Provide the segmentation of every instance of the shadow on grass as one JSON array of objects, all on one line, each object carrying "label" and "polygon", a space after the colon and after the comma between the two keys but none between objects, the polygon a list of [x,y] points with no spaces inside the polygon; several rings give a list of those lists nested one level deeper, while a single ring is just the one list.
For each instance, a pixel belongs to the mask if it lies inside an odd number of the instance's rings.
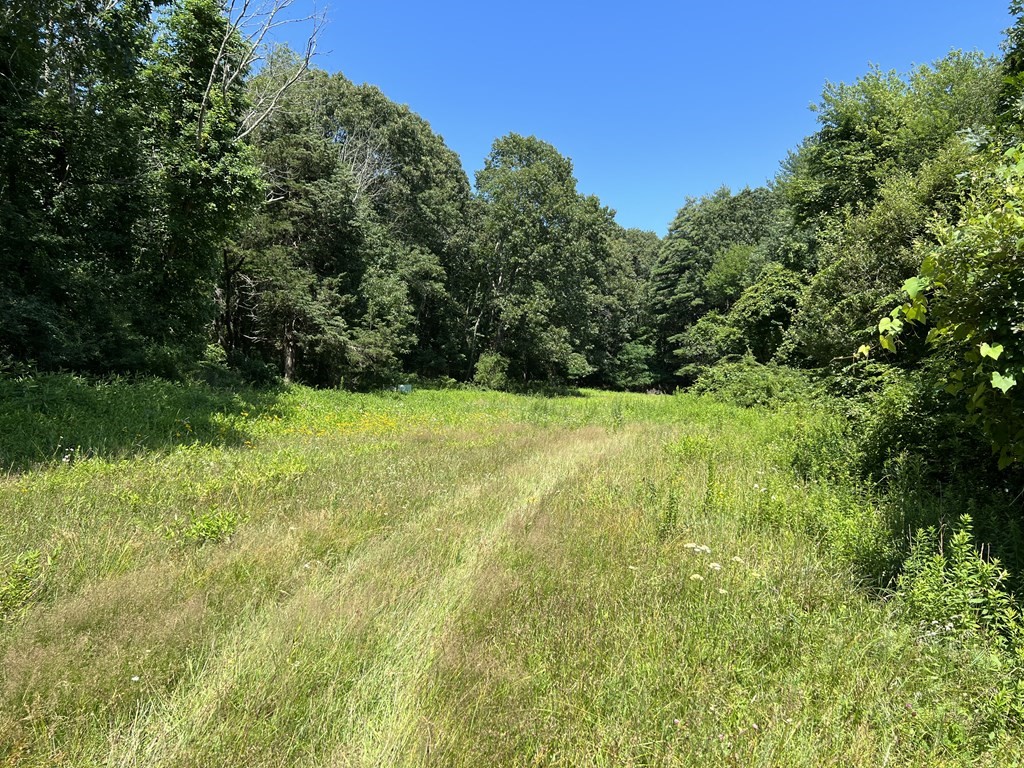
[{"label": "shadow on grass", "polygon": [[97,380],[66,374],[41,374],[22,378],[0,378],[0,471],[21,471],[45,462],[70,461],[89,456],[116,458],[192,444],[239,445],[251,438],[252,421],[260,415],[281,414],[280,388],[232,390],[216,388],[203,383],[121,378]]},{"label": "shadow on grass", "polygon": [[510,388],[511,393],[527,396],[553,399],[560,398],[583,398],[587,397],[586,393],[575,387],[567,385],[544,383],[538,382]]},{"label": "shadow on grass", "polygon": [[966,514],[972,518],[974,539],[985,558],[996,558],[1009,573],[1007,585],[1020,599],[1024,598],[1024,501],[1020,490],[1024,485],[1024,475],[1019,468],[1001,472],[985,472],[983,463],[975,478],[959,477],[937,488],[927,486],[914,489],[890,489],[889,501],[893,514],[890,522],[892,535],[905,542],[921,529],[932,527],[940,531],[940,540],[944,542],[961,527],[960,517]]},{"label": "shadow on grass", "polygon": [[[522,383],[512,382],[508,388],[503,390],[499,389],[494,390],[476,385],[470,382],[461,382],[448,378],[437,379],[425,377],[409,376],[401,379],[405,382],[411,383],[415,389],[434,391],[454,390],[459,391],[477,391],[481,392],[494,391],[530,397],[547,398],[585,398],[589,395],[580,388],[569,384],[537,381]],[[366,389],[369,394],[382,391],[379,389]],[[389,391],[398,387],[385,387],[383,391]]]}]

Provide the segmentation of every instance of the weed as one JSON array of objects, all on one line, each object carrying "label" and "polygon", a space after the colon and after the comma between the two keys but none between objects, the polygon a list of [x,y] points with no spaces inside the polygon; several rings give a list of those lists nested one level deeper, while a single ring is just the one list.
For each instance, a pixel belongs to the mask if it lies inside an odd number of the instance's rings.
[{"label": "weed", "polygon": [[974,640],[981,637],[1016,646],[1024,639],[1024,626],[1012,597],[1004,586],[1008,575],[997,561],[986,557],[975,547],[972,518],[964,514],[950,535],[944,530],[931,527],[918,532],[898,582],[897,597],[911,619],[919,623],[922,640],[947,638]]},{"label": "weed", "polygon": [[40,591],[42,584],[42,555],[37,549],[20,554],[8,560],[0,560],[0,619],[10,616],[30,602]]},{"label": "weed", "polygon": [[656,536],[659,541],[665,541],[675,535],[679,517],[679,506],[675,489],[670,488],[665,495],[658,511],[656,530]]},{"label": "weed", "polygon": [[699,515],[699,519],[710,519],[714,514],[716,502],[716,464],[713,460],[708,459],[705,466],[705,480],[704,491],[701,503]]},{"label": "weed", "polygon": [[171,529],[170,535],[185,542],[198,545],[223,542],[228,540],[238,527],[240,521],[238,513],[234,509],[213,507],[193,514],[187,524],[178,529]]},{"label": "weed", "polygon": [[805,374],[797,370],[775,365],[761,365],[749,356],[736,361],[721,362],[704,371],[693,385],[692,391],[697,394],[708,394],[724,401],[744,407],[776,407],[795,402],[807,403],[811,397],[811,389]]}]

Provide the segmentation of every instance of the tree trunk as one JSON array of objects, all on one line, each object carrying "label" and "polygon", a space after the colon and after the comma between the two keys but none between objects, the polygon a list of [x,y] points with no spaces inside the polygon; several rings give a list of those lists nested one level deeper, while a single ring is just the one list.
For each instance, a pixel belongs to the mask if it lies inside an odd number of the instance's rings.
[{"label": "tree trunk", "polygon": [[294,374],[295,358],[294,331],[294,321],[289,321],[285,322],[282,346],[283,358],[283,377],[286,382],[291,382]]}]

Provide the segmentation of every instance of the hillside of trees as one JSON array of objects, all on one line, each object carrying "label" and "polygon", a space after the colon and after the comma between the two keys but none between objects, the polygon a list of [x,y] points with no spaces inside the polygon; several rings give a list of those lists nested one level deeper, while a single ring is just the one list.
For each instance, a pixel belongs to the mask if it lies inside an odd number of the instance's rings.
[{"label": "hillside of trees", "polygon": [[458,158],[423,118],[375,88],[308,66],[308,55],[280,47],[258,51],[243,27],[218,0],[40,2],[6,7],[0,22],[0,118],[0,358],[9,369],[187,377],[222,369],[259,382],[276,378],[327,387],[376,388],[414,377],[514,389],[549,385],[661,391],[714,385],[725,365],[742,366],[770,379],[785,367],[808,375],[835,395],[897,390],[922,424],[948,419],[995,451],[1003,468],[1024,459],[1019,244],[1024,225],[1020,212],[1024,24],[1017,0],[1002,59],[958,51],[906,74],[873,69],[851,84],[827,84],[816,108],[820,127],[784,159],[769,185],[684,200],[666,236],[622,228],[598,198],[579,193],[571,160],[540,138],[511,134],[498,138],[471,184]]}]

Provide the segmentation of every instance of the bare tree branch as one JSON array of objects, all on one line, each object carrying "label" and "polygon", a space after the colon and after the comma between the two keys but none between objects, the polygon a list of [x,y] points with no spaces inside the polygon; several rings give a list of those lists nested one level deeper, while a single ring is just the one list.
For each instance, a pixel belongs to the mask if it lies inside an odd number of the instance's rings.
[{"label": "bare tree branch", "polygon": [[353,200],[364,197],[374,202],[383,191],[382,181],[394,173],[394,165],[381,132],[375,125],[365,129],[352,132],[340,131],[335,137],[339,150],[339,162],[348,169],[355,184]]},{"label": "bare tree branch", "polygon": [[[257,93],[254,102],[240,122],[237,138],[243,139],[260,126],[277,108],[283,95],[305,75],[316,52],[318,40],[326,21],[325,12],[316,9],[310,14],[298,17],[287,14],[295,0],[222,0],[224,12],[228,20],[209,74],[200,107],[196,130],[196,141],[201,140],[206,114],[211,107],[214,90],[218,87],[224,95],[252,70],[255,65],[265,59],[268,46],[281,28],[293,25],[309,25],[309,31],[302,54],[298,58],[298,66],[286,78],[264,93]],[[233,62],[237,53],[231,49],[238,42],[242,47],[241,55]]]}]

